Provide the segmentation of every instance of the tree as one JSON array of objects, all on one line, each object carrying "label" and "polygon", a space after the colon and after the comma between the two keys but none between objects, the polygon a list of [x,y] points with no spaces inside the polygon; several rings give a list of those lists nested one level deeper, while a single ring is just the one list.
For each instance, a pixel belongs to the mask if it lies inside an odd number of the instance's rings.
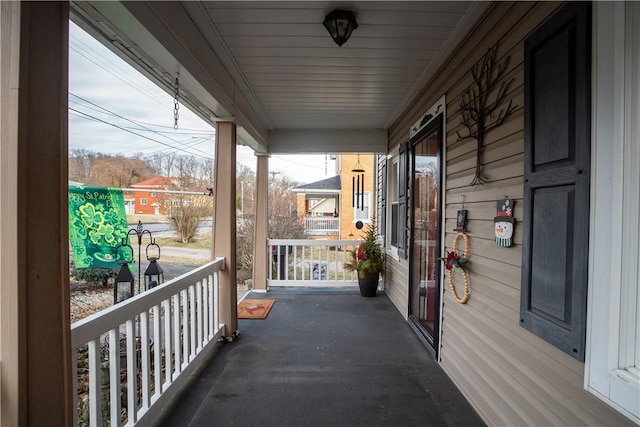
[{"label": "tree", "polygon": [[[303,221],[297,214],[296,194],[292,191],[298,184],[286,176],[279,177],[274,174],[269,183],[269,192],[268,237],[272,239],[303,239],[307,237]],[[254,220],[252,216],[247,216],[239,225],[237,231],[236,261],[238,282],[241,282],[251,277],[253,269],[253,242]],[[245,203],[248,199],[247,191],[245,187]],[[253,175],[253,182],[255,182],[255,175]],[[241,173],[248,172],[242,169]]]},{"label": "tree", "polygon": [[199,196],[184,194],[168,194],[162,198],[167,208],[168,216],[173,229],[177,232],[179,239],[182,243],[188,243],[193,240],[199,227],[205,219],[212,216],[213,198],[205,195],[208,188],[212,188],[212,183],[201,173],[208,169],[207,160],[191,156],[174,156],[171,162],[173,184],[170,189],[178,191],[201,192],[204,196]]},{"label": "tree", "polygon": [[126,157],[121,155],[109,155],[81,149],[76,149],[71,152],[69,159],[69,179],[81,182],[86,185],[113,187],[128,187],[137,182],[150,178],[155,175],[154,170],[143,160],[139,158]]},{"label": "tree", "polygon": [[211,217],[213,204],[212,198],[208,196],[179,195],[172,198],[168,216],[172,227],[177,233],[180,241],[185,244],[191,242],[196,235],[198,229],[206,217]]}]

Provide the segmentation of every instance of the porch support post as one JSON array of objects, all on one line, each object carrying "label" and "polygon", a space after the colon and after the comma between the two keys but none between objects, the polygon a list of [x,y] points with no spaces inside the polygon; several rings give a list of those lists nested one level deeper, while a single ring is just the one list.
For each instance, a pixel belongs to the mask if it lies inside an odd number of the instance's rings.
[{"label": "porch support post", "polygon": [[0,2],[0,61],[0,236],[0,313],[1,407],[0,424],[9,426],[44,425],[72,426],[74,410],[72,367],[73,356],[70,346],[68,220],[68,130],[67,126],[69,6],[67,2]]},{"label": "porch support post", "polygon": [[256,190],[256,199],[254,217],[254,237],[253,260],[253,290],[267,292],[267,281],[268,255],[266,249],[268,234],[268,155],[257,155]]},{"label": "porch support post", "polygon": [[214,257],[225,257],[225,268],[220,273],[220,321],[226,325],[225,336],[229,339],[233,339],[236,335],[238,327],[237,316],[236,252],[236,124],[229,122],[218,122],[216,128],[215,165],[213,235],[212,249]]}]

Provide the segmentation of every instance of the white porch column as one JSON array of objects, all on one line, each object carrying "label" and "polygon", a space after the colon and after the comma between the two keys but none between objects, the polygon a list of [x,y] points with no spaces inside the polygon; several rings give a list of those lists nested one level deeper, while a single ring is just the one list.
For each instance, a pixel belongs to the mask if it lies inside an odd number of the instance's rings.
[{"label": "white porch column", "polygon": [[257,155],[256,188],[256,199],[254,215],[254,237],[253,260],[253,290],[267,292],[267,272],[268,264],[266,247],[268,235],[268,155]]},{"label": "white porch column", "polygon": [[236,125],[232,122],[218,122],[216,128],[214,201],[213,232],[213,241],[212,248],[214,257],[225,256],[225,269],[220,272],[220,321],[226,324],[225,335],[228,339],[234,338],[238,328],[237,315],[236,255]]},{"label": "white porch column", "polygon": [[0,2],[0,64],[0,237],[0,313],[1,407],[0,424],[8,426],[47,425],[73,425],[74,402],[70,345],[67,188],[68,182],[68,130],[67,123],[69,6],[67,2],[4,2]]}]

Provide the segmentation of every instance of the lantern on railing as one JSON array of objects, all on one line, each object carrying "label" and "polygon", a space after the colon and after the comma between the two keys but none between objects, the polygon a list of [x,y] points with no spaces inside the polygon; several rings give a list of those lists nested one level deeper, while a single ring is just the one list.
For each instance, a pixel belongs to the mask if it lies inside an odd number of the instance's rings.
[{"label": "lantern on railing", "polygon": [[[145,290],[148,290],[163,283],[164,279],[163,270],[157,262],[160,257],[160,247],[155,242],[153,238],[151,243],[147,245],[146,250],[146,254],[149,264],[144,274]],[[149,256],[149,248],[157,248],[157,256]]]},{"label": "lantern on railing", "polygon": [[[134,289],[135,279],[128,265],[127,257],[123,257],[124,260],[117,262],[122,266],[115,279],[114,288],[114,304],[121,302],[133,296],[134,294]],[[123,248],[128,248],[131,252],[131,258],[133,258],[133,248],[127,244],[125,239],[123,239],[123,243],[116,249],[116,254],[118,253],[118,249]]]}]

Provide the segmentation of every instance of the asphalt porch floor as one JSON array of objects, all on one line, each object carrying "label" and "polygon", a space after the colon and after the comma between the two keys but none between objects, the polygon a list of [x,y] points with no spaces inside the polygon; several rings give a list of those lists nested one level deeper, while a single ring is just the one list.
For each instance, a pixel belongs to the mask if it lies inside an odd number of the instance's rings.
[{"label": "asphalt porch floor", "polygon": [[392,303],[383,293],[373,298],[362,298],[356,290],[275,289],[265,294],[250,294],[248,298],[277,300],[266,320],[239,320],[240,339],[234,343],[220,344],[204,368],[192,377],[184,392],[178,396],[159,421],[160,426],[463,426],[481,426],[485,425],[467,401],[439,366]]}]

